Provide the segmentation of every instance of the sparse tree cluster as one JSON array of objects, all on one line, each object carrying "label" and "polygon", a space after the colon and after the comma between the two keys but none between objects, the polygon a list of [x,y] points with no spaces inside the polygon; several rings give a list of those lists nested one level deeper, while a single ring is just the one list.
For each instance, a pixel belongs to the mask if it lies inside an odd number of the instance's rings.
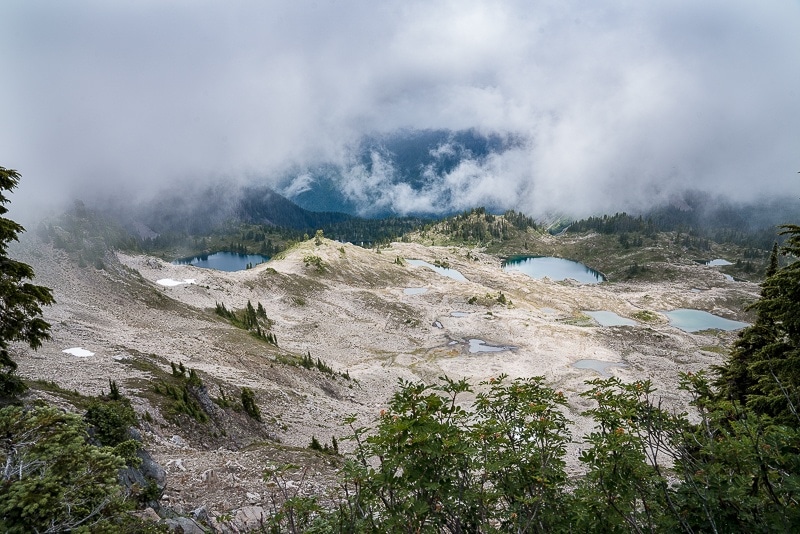
[{"label": "sparse tree cluster", "polygon": [[6,195],[18,185],[20,177],[19,173],[13,170],[0,167],[0,398],[13,396],[23,391],[26,386],[14,375],[17,365],[11,355],[11,344],[15,342],[23,342],[33,349],[40,347],[43,342],[49,338],[49,325],[42,317],[42,307],[55,303],[50,289],[30,283],[34,276],[33,269],[25,263],[11,259],[8,255],[8,246],[10,242],[18,240],[18,234],[25,230],[21,225],[2,216],[9,211],[5,206],[9,201]]},{"label": "sparse tree cluster", "polygon": [[249,331],[256,337],[276,346],[278,345],[277,337],[271,330],[273,323],[268,317],[265,309],[259,301],[256,308],[253,307],[252,302],[248,300],[247,305],[241,312],[237,313],[227,308],[224,303],[216,303],[215,310],[216,314],[228,320],[235,326]]}]

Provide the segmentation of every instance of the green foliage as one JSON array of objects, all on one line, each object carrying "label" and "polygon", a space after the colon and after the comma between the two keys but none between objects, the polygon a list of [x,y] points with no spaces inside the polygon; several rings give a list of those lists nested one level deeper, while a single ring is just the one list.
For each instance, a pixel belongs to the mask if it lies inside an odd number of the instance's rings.
[{"label": "green foliage", "polygon": [[230,321],[235,326],[247,330],[255,337],[276,346],[278,345],[276,334],[268,331],[273,327],[273,322],[267,316],[266,311],[260,302],[257,303],[257,309],[253,307],[252,303],[248,300],[246,307],[238,313],[227,309],[223,303],[216,303],[215,308],[215,313],[220,316]]},{"label": "green foliage", "polygon": [[[273,495],[271,510],[262,527],[262,531],[272,534],[279,534],[286,533],[297,534],[309,532],[345,532],[348,531],[336,528],[334,523],[321,517],[323,510],[315,496],[307,496],[303,494],[307,470],[293,464],[285,464],[275,468],[266,469],[264,473],[264,479],[278,489]],[[289,484],[289,474],[300,472],[299,482]]]},{"label": "green foliage", "polygon": [[278,346],[278,339],[276,335],[268,330],[272,328],[272,320],[267,316],[267,312],[262,304],[258,302],[258,308],[253,308],[253,303],[248,300],[247,305],[239,314],[225,307],[224,303],[216,303],[214,310],[216,314],[230,321],[233,326],[249,331],[256,338],[276,346]]},{"label": "green foliage", "polygon": [[324,272],[326,268],[326,264],[325,263],[320,256],[314,255],[308,255],[304,256],[303,261],[305,267],[314,266],[318,272]]},{"label": "green foliage", "polygon": [[187,376],[187,370],[182,362],[177,366],[171,361],[172,374],[169,380],[165,379],[154,382],[152,387],[154,392],[170,399],[170,403],[166,406],[167,417],[179,414],[185,414],[200,423],[208,422],[209,417],[197,400],[197,394],[204,387],[201,379],[194,369],[190,369]]},{"label": "green foliage", "polygon": [[8,407],[0,410],[0,463],[3,467],[0,483],[0,531],[12,533],[43,532],[62,532],[80,529],[99,531],[114,531],[113,525],[119,523],[111,518],[122,510],[122,491],[117,480],[117,473],[125,464],[110,448],[93,446],[88,443],[85,425],[77,415],[64,413],[55,407],[39,407],[28,410],[18,407]]},{"label": "green foliage", "polygon": [[49,339],[49,324],[42,319],[42,307],[55,302],[49,288],[32,284],[28,281],[34,277],[33,269],[29,265],[12,259],[7,256],[8,243],[18,240],[18,234],[24,231],[24,227],[11,220],[1,216],[9,211],[5,206],[10,200],[5,195],[18,185],[20,176],[17,171],[0,167],[0,308],[2,315],[0,322],[0,397],[12,397],[25,390],[24,385],[13,373],[17,366],[8,350],[11,343],[19,341],[25,343],[34,350],[41,346],[42,342]]},{"label": "green foliage", "polygon": [[348,381],[353,379],[350,376],[348,371],[338,373],[319,358],[314,360],[309,351],[299,360],[299,365],[309,370],[317,368],[316,369],[323,373],[333,377],[340,376]]},{"label": "green foliage", "polygon": [[800,437],[797,425],[785,426],[738,403],[727,401],[712,389],[705,373],[682,375],[682,387],[692,394],[700,419],[697,424],[690,425],[680,441],[675,467],[682,481],[676,492],[682,515],[694,522],[695,530],[726,532],[792,532],[800,529]]},{"label": "green foliage", "polygon": [[597,521],[610,531],[651,531],[667,527],[673,531],[676,527],[667,512],[667,480],[660,469],[672,445],[670,438],[675,436],[679,419],[673,418],[653,405],[653,388],[648,380],[626,384],[615,378],[605,380],[594,380],[589,383],[594,387],[581,395],[596,402],[598,406],[583,413],[594,418],[597,427],[584,439],[588,447],[580,454],[580,460],[588,465],[589,471],[576,490],[577,504],[583,513],[578,515],[580,531],[596,531],[592,523]]},{"label": "green foliage", "polygon": [[109,379],[109,397],[111,400],[118,401],[123,398],[115,381]]},{"label": "green foliage", "polygon": [[257,421],[261,421],[261,415],[260,410],[255,401],[255,393],[249,388],[243,387],[241,391],[241,398],[242,406],[246,414]]},{"label": "green foliage", "polygon": [[591,381],[592,387],[584,396],[597,402],[597,407],[585,412],[596,421],[596,429],[585,438],[588,447],[580,456],[590,469],[574,492],[576,525],[581,532],[677,531],[692,532],[752,532],[795,531],[800,525],[800,511],[796,505],[800,490],[800,435],[796,429],[776,425],[769,419],[719,397],[703,373],[682,375],[681,388],[690,392],[700,420],[691,422],[686,414],[675,414],[662,409],[649,380],[625,384],[615,378]]},{"label": "green foliage", "polygon": [[101,444],[113,447],[129,439],[129,427],[136,425],[137,420],[135,413],[128,399],[110,400],[94,399],[90,404],[84,417],[85,421],[93,428],[93,435]]},{"label": "green foliage", "polygon": [[[585,437],[580,459],[587,467],[585,476],[569,481],[564,466],[569,437],[565,395],[546,386],[542,377],[509,381],[503,376],[482,384],[470,411],[461,407],[462,398],[473,392],[467,383],[444,378],[432,385],[403,382],[372,429],[355,426],[355,416],[348,419],[356,449],[343,468],[342,492],[335,507],[324,511],[313,497],[296,504],[308,512],[304,529],[323,532],[794,532],[800,527],[800,431],[721,398],[703,374],[681,376],[681,388],[688,392],[697,411],[694,417],[665,410],[650,381],[623,382],[615,378],[591,381],[583,396],[595,405],[582,415],[592,418],[596,428]],[[313,437],[310,448],[324,451],[326,447]]]},{"label": "green foliage", "polygon": [[533,219],[513,210],[505,212],[502,216],[497,216],[487,212],[484,207],[478,207],[460,214],[426,226],[422,228],[421,236],[425,237],[428,231],[444,236],[446,240],[452,243],[476,244],[487,244],[493,242],[503,243],[524,236],[530,231],[536,231],[538,228]]},{"label": "green foliage", "polygon": [[[782,268],[778,267],[777,251],[774,246],[768,270],[771,274],[762,285],[761,298],[751,306],[757,315],[755,323],[741,332],[728,362],[720,368],[719,384],[727,397],[745,403],[757,413],[773,416],[782,422],[797,425],[800,420],[798,409],[800,405],[800,262],[795,261]],[[800,256],[800,226],[784,225],[781,233],[788,236],[786,244],[781,250],[782,254],[794,257]]]},{"label": "green foliage", "polygon": [[490,380],[488,392],[478,394],[475,403],[475,421],[471,434],[477,445],[478,456],[475,462],[483,484],[484,500],[489,522],[498,521],[502,531],[514,532],[554,530],[563,521],[567,500],[564,490],[566,479],[564,455],[570,438],[566,419],[562,411],[566,404],[565,396],[544,385],[544,378],[538,377],[527,380],[517,379],[508,384],[504,375],[495,380]]},{"label": "green foliage", "polygon": [[373,432],[353,426],[354,418],[349,419],[356,448],[354,456],[345,466],[345,485],[349,498],[328,519],[353,531],[420,532],[469,532],[550,530],[562,520],[563,485],[566,479],[563,456],[569,436],[561,409],[565,402],[563,395],[544,386],[541,378],[529,380],[518,379],[508,384],[501,378],[481,385],[488,387],[488,392],[477,395],[474,413],[460,407],[460,397],[472,393],[467,383],[444,378],[432,385],[401,382],[400,388],[381,415]]},{"label": "green foliage", "polygon": [[647,310],[642,310],[633,313],[632,318],[642,322],[652,322],[657,321],[659,316],[655,313],[651,311]]}]

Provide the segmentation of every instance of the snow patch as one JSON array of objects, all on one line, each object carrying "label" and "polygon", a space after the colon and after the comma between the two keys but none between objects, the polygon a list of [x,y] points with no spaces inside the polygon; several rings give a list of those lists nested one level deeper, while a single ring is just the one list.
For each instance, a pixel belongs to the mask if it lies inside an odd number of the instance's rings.
[{"label": "snow patch", "polygon": [[95,353],[87,350],[80,347],[76,347],[74,348],[64,349],[62,352],[70,354],[75,356],[82,357],[89,357],[94,355]]},{"label": "snow patch", "polygon": [[177,280],[169,278],[160,279],[155,282],[158,284],[164,286],[170,287],[187,284],[196,284],[196,279],[189,279]]}]

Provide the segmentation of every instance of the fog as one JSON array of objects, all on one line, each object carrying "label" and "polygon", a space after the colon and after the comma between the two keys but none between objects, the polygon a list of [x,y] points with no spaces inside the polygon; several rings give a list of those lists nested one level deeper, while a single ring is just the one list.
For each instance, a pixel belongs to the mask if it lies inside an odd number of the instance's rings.
[{"label": "fog", "polygon": [[[149,196],[166,187],[219,182],[268,184],[288,194],[310,185],[288,171],[328,162],[342,169],[340,188],[366,214],[377,205],[399,213],[453,210],[489,203],[534,214],[555,211],[577,215],[633,209],[672,198],[688,188],[724,194],[737,201],[765,196],[800,197],[800,67],[800,3],[793,0],[623,1],[397,1],[279,2],[262,0],[219,2],[168,0],[46,2],[33,0],[5,0],[0,6],[4,29],[0,36],[0,165],[22,172],[22,184],[12,198],[12,213],[24,218],[56,208],[60,201],[77,197],[113,195],[132,200]],[[394,182],[390,163],[378,162],[368,170],[356,164],[353,152],[363,135],[409,129],[471,129],[525,140],[519,146],[479,161],[467,158],[452,172],[428,178],[425,189]]]}]

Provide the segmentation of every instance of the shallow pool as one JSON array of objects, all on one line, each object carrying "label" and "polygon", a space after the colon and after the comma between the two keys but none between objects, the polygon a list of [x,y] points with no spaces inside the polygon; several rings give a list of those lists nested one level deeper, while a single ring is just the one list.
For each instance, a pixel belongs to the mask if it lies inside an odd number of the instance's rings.
[{"label": "shallow pool", "polygon": [[602,326],[606,327],[617,326],[636,326],[638,323],[630,319],[620,316],[614,312],[606,311],[588,311],[584,310],[583,313],[590,316]]},{"label": "shallow pool", "polygon": [[688,309],[677,309],[672,311],[663,312],[669,319],[671,325],[684,331],[689,332],[696,332],[706,330],[715,329],[729,331],[738,330],[749,326],[749,323],[731,320],[720,317],[704,311]]},{"label": "shallow pool", "polygon": [[413,287],[409,288],[405,288],[404,290],[404,294],[409,295],[419,295],[424,294],[428,292],[428,288],[418,287]]},{"label": "shallow pool", "polygon": [[498,352],[510,350],[514,347],[506,346],[499,346],[491,345],[487,344],[484,340],[478,339],[469,339],[469,353],[496,352]]},{"label": "shallow pool", "polygon": [[442,275],[458,281],[469,281],[459,271],[451,268],[440,267],[422,260],[408,259],[407,262],[414,266],[421,266],[429,268]]}]

